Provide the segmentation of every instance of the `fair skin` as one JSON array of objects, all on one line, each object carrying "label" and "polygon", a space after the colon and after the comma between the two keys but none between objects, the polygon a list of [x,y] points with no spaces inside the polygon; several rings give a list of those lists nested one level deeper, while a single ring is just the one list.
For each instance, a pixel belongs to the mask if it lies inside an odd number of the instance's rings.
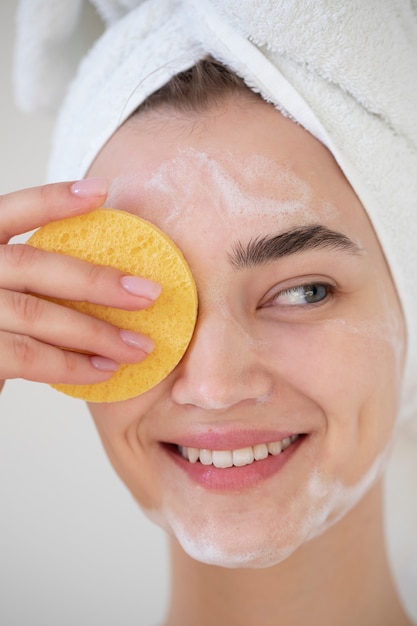
[{"label": "fair skin", "polygon": [[[410,624],[400,606],[386,560],[383,531],[381,477],[395,421],[404,355],[405,334],[399,303],[382,252],[361,205],[328,151],[305,131],[261,101],[239,97],[192,117],[162,109],[135,116],[112,137],[93,164],[88,175],[110,180],[108,205],[148,218],[175,240],[191,267],[199,294],[199,316],[193,340],[181,363],[164,381],[142,396],[114,404],[91,404],[90,410],[114,468],[146,512],[170,533],[173,589],[165,626],[250,625],[390,626]],[[55,305],[52,313],[55,331],[36,326],[36,349],[52,355],[60,370],[52,376],[85,382],[108,375],[113,363],[144,359],[142,351],[124,345],[115,329],[77,315],[74,336],[59,339],[65,313]],[[45,280],[16,276],[8,292],[64,290],[71,298],[92,280],[87,265],[66,260],[70,281],[60,288],[57,268],[43,265]],[[149,306],[150,299],[123,293],[118,272],[99,268],[101,283],[90,299],[127,308]],[[32,225],[57,218],[60,207],[71,205],[80,213],[103,202],[101,194],[75,199],[64,184],[49,190],[58,206],[53,214],[40,207]],[[285,442],[285,451],[235,467],[216,467],[234,450]],[[34,352],[22,363],[9,351],[13,366],[4,366],[3,377],[33,377]],[[105,358],[98,363],[87,356],[60,350],[53,345],[75,347],[90,333],[90,351]],[[27,225],[23,215],[8,230],[12,235]],[[34,259],[39,271],[47,256],[37,250]],[[52,383],[47,364],[38,377]],[[4,202],[9,220],[12,214],[13,197]],[[274,241],[261,249],[255,245],[261,238]],[[257,250],[257,259],[246,250],[250,241]],[[235,453],[238,464],[248,451]],[[194,463],[187,458],[204,449]],[[237,259],[237,247],[247,252]],[[28,335],[21,321],[20,334]]]}]

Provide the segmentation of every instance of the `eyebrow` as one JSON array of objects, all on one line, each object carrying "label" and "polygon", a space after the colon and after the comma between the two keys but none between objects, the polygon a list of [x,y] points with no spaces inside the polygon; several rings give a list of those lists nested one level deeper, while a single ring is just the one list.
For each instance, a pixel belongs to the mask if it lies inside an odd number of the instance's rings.
[{"label": "eyebrow", "polygon": [[245,245],[239,241],[234,244],[232,252],[228,254],[228,260],[235,269],[241,270],[265,264],[283,257],[308,251],[323,249],[340,250],[356,256],[363,252],[361,248],[345,235],[321,225],[316,224],[292,229],[274,236],[260,236],[251,240]]}]

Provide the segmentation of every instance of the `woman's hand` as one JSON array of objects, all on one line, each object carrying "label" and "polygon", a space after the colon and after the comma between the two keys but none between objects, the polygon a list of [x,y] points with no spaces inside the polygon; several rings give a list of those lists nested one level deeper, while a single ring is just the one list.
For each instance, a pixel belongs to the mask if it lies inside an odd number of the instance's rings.
[{"label": "woman's hand", "polygon": [[[49,383],[88,384],[107,380],[121,363],[133,363],[141,361],[153,348],[152,339],[121,330],[105,322],[35,296],[31,294],[91,302],[128,310],[138,310],[150,306],[160,293],[160,286],[153,282],[139,277],[127,277],[116,269],[94,265],[71,257],[44,251],[22,244],[8,244],[10,238],[34,229],[52,221],[88,212],[102,205],[106,196],[106,182],[101,179],[88,179],[74,183],[62,183],[42,186],[0,196],[0,390],[7,378],[21,378]],[[90,353],[82,354],[76,350]]]}]

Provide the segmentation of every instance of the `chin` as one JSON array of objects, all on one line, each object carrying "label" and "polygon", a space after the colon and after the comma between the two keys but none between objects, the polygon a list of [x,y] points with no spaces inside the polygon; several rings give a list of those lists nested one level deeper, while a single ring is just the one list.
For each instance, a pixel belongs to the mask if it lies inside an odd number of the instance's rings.
[{"label": "chin", "polygon": [[311,506],[298,511],[298,504],[295,498],[286,516],[281,510],[272,507],[267,511],[260,508],[234,513],[227,511],[205,512],[188,510],[183,512],[165,506],[157,511],[145,511],[148,517],[175,538],[186,554],[196,561],[206,564],[226,568],[249,568],[258,569],[271,567],[280,563],[290,556],[313,535],[316,535],[317,529],[324,530],[328,523],[328,507],[319,506],[313,510]]},{"label": "chin", "polygon": [[255,569],[269,568],[287,559],[299,546],[295,545],[277,547],[276,545],[271,546],[270,542],[243,540],[241,546],[235,546],[225,545],[225,541],[219,540],[210,542],[177,535],[177,538],[182,548],[190,557],[199,562],[213,566],[232,569],[242,568]]},{"label": "chin", "polygon": [[378,480],[385,455],[381,456],[355,486],[346,487],[339,481],[325,481],[317,473],[313,473],[302,489],[289,498],[286,503],[276,501],[270,491],[267,499],[259,499],[255,506],[247,501],[236,509],[224,494],[215,498],[217,507],[212,500],[195,504],[195,499],[191,498],[187,506],[180,506],[172,495],[155,509],[143,511],[149,518],[176,539],[186,554],[195,560],[209,565],[227,568],[247,568],[258,569],[271,567],[282,562],[307,542],[320,536],[346,516],[361,500],[366,493]]}]

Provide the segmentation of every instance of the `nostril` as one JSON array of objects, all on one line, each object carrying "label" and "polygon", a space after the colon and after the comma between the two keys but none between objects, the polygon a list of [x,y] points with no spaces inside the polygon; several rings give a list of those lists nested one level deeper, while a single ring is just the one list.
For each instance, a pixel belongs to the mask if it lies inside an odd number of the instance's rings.
[{"label": "nostril", "polygon": [[249,400],[264,404],[271,395],[271,381],[268,376],[252,375],[248,381],[241,375],[230,376],[226,368],[223,375],[208,380],[200,380],[204,373],[196,373],[191,377],[179,376],[172,386],[172,398],[177,405],[192,405],[205,410],[226,410],[238,404]]}]

